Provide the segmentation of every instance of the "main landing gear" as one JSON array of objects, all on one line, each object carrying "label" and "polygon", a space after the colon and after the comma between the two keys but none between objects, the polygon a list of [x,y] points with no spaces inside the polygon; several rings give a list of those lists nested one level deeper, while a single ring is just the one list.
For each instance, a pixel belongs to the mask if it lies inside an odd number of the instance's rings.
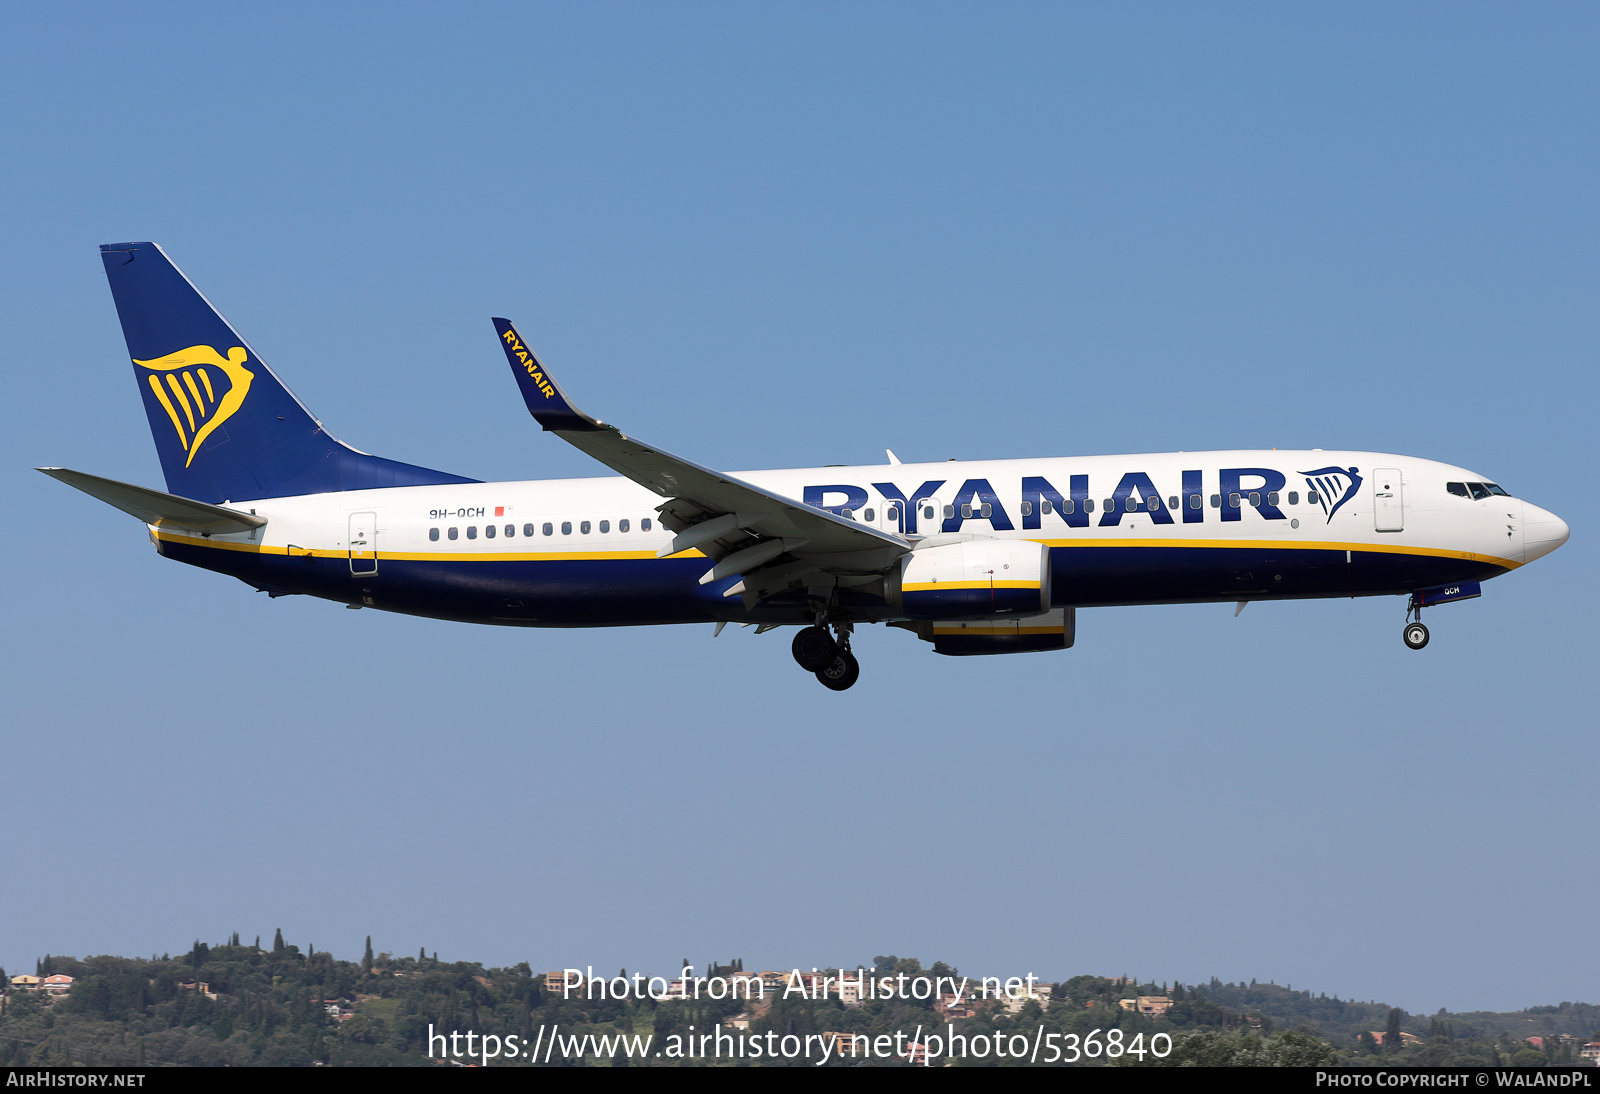
[{"label": "main landing gear", "polygon": [[1413,593],[1407,607],[1408,620],[1403,630],[1403,640],[1406,646],[1414,650],[1420,650],[1429,643],[1429,630],[1421,621],[1421,613],[1422,605],[1418,594]]},{"label": "main landing gear", "polygon": [[818,624],[802,628],[793,639],[791,649],[795,660],[804,670],[814,673],[819,682],[831,690],[843,692],[855,684],[860,674],[859,664],[849,649],[851,624],[836,624],[837,638],[831,635],[824,617]]}]

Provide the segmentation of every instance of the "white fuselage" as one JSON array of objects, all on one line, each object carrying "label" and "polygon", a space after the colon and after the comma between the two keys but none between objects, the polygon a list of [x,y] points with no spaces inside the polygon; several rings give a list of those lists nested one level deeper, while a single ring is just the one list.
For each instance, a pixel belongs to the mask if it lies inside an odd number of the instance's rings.
[{"label": "white fuselage", "polygon": [[[1549,512],[1503,493],[1487,493],[1493,482],[1459,467],[1410,457],[1358,452],[1272,450],[1183,453],[832,467],[739,473],[748,482],[924,545],[967,536],[1035,540],[1051,548],[1056,604],[1142,603],[1395,593],[1443,581],[1490,578],[1547,553],[1566,539],[1566,526]],[[487,622],[560,626],[770,618],[695,582],[710,564],[693,551],[658,559],[673,537],[655,509],[663,499],[625,478],[608,477],[408,487],[229,502],[269,521],[254,533],[203,538],[152,529],[165,554],[236,575],[274,591],[306,593],[394,610]],[[861,605],[859,618],[892,618],[892,610]]]}]

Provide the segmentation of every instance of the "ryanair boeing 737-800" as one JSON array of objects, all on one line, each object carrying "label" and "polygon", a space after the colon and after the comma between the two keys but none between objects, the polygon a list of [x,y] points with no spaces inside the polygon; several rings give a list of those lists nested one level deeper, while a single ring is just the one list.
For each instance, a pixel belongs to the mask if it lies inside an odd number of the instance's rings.
[{"label": "ryanair boeing 737-800", "polygon": [[710,622],[796,628],[794,660],[834,691],[851,687],[860,672],[850,644],[855,625],[876,622],[909,630],[945,655],[1061,650],[1073,645],[1076,607],[1408,594],[1404,642],[1416,650],[1428,643],[1422,608],[1480,595],[1480,583],[1548,554],[1568,539],[1567,524],[1477,472],[1400,455],[1328,451],[1236,451],[909,464],[721,473],[662,451],[578,410],[507,319],[492,322],[533,419],[623,477],[487,483],[365,454],[335,440],[153,242],[107,244],[100,249],[165,477],[167,493],[55,467],[40,470],[143,520],[160,555],[236,577],[272,595],[304,594],[369,608],[461,621],[542,628]]}]

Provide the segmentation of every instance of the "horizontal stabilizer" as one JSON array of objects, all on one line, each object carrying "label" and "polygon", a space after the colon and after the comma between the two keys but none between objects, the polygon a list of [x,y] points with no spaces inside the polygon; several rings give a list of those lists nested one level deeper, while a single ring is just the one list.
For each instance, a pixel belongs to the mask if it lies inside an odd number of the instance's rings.
[{"label": "horizontal stabilizer", "polygon": [[206,535],[250,532],[266,525],[268,520],[258,516],[142,487],[67,469],[45,467],[38,470],[151,525],[192,530]]}]

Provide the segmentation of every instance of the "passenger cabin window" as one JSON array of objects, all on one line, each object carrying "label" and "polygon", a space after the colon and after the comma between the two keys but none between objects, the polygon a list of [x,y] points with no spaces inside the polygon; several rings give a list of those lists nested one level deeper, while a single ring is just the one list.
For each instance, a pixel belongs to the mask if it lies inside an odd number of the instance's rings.
[{"label": "passenger cabin window", "polygon": [[1021,515],[1026,516],[1032,515],[1032,503],[1027,501],[1020,502],[1020,509]]},{"label": "passenger cabin window", "polygon": [[561,533],[564,535],[568,535],[572,534],[572,523],[569,521],[561,523]]},{"label": "passenger cabin window", "polygon": [[935,510],[933,506],[925,506],[924,509],[923,516],[925,520],[931,520],[935,519]]},{"label": "passenger cabin window", "polygon": [[469,540],[475,540],[477,537],[477,530],[476,526],[468,526],[466,532],[466,538]]},{"label": "passenger cabin window", "polygon": [[992,505],[989,503],[982,503],[980,510],[980,516],[983,518],[990,518],[992,515]]},{"label": "passenger cabin window", "polygon": [[973,514],[972,509],[970,505],[964,505],[960,507],[961,511],[961,515],[963,519],[971,518]]},{"label": "passenger cabin window", "polygon": [[535,534],[535,526],[531,523],[523,525],[523,536],[532,538]]},{"label": "passenger cabin window", "polygon": [[580,533],[586,535],[591,533],[591,522],[587,521],[582,521],[580,524]]},{"label": "passenger cabin window", "polygon": [[1307,492],[1307,503],[1311,505],[1319,504],[1319,495],[1315,490]]},{"label": "passenger cabin window", "polygon": [[863,511],[863,518],[866,522],[871,523],[875,522],[875,511],[873,508],[869,508]]},{"label": "passenger cabin window", "polygon": [[1251,506],[1259,508],[1262,503],[1262,498],[1260,492],[1250,492],[1249,497],[1249,502]]},{"label": "passenger cabin window", "polygon": [[651,530],[652,526],[652,522],[650,518],[643,518],[641,521],[641,530],[647,532]]},{"label": "passenger cabin window", "polygon": [[450,527],[447,531],[447,535],[449,540],[453,541],[458,539],[458,529],[455,527]]},{"label": "passenger cabin window", "polygon": [[847,508],[840,511],[840,515],[847,520],[855,520],[853,510]]},{"label": "passenger cabin window", "polygon": [[1299,501],[1299,496],[1297,491],[1290,491],[1288,494],[1288,503],[1291,505],[1297,505]]},{"label": "passenger cabin window", "polygon": [[1197,510],[1202,508],[1202,495],[1198,494],[1191,494],[1189,497],[1189,508]]},{"label": "passenger cabin window", "polygon": [[1103,503],[1104,511],[1109,512],[1114,512],[1116,507],[1115,498],[1111,499],[1106,499]]},{"label": "passenger cabin window", "polygon": [[1159,497],[1152,495],[1146,499],[1146,509],[1153,512],[1161,509],[1161,501]]},{"label": "passenger cabin window", "polygon": [[485,534],[486,538],[495,538],[496,534],[496,527],[492,525],[488,525],[485,529]]},{"label": "passenger cabin window", "polygon": [[1177,510],[1180,506],[1179,497],[1175,495],[1168,498],[1167,507],[1172,510]]},{"label": "passenger cabin window", "polygon": [[1268,492],[1266,500],[1269,505],[1276,506],[1279,504],[1279,493],[1276,491]]},{"label": "passenger cabin window", "polygon": [[504,529],[505,536],[509,538],[515,536],[515,526],[511,524],[507,524]]},{"label": "passenger cabin window", "polygon": [[610,529],[610,522],[605,520],[599,521],[599,531],[603,534],[609,533]]},{"label": "passenger cabin window", "polygon": [[950,519],[954,517],[954,507],[950,505],[946,505],[944,508],[944,514],[946,519]]},{"label": "passenger cabin window", "polygon": [[628,533],[630,529],[630,521],[627,519],[621,519],[618,524],[618,529],[620,533]]},{"label": "passenger cabin window", "polygon": [[1085,499],[1084,504],[1084,509],[1085,513],[1093,513],[1095,510],[1095,504],[1093,499]]},{"label": "passenger cabin window", "polygon": [[[1067,499],[1064,503],[1063,508],[1063,512],[1068,515],[1074,514],[1076,510],[1076,501],[1073,499]],[[1044,504],[1046,514],[1050,512],[1051,502],[1047,501],[1042,504]],[[1085,501],[1086,512],[1092,512],[1092,503]]]},{"label": "passenger cabin window", "polygon": [[544,522],[542,528],[542,532],[544,536],[549,536],[553,535],[553,525],[549,522]]},{"label": "passenger cabin window", "polygon": [[[1053,503],[1048,499],[1040,501],[1040,512],[1045,515],[1050,515],[1053,510]],[[1070,507],[1074,504],[1071,500],[1065,503],[1068,507],[1065,512],[1071,513],[1073,511]]]},{"label": "passenger cabin window", "polygon": [[439,529],[435,527],[430,528],[428,537],[430,541],[437,542],[440,537]]},{"label": "passenger cabin window", "polygon": [[1237,492],[1231,492],[1228,498],[1228,504],[1230,508],[1239,508],[1241,503],[1241,495]]}]

